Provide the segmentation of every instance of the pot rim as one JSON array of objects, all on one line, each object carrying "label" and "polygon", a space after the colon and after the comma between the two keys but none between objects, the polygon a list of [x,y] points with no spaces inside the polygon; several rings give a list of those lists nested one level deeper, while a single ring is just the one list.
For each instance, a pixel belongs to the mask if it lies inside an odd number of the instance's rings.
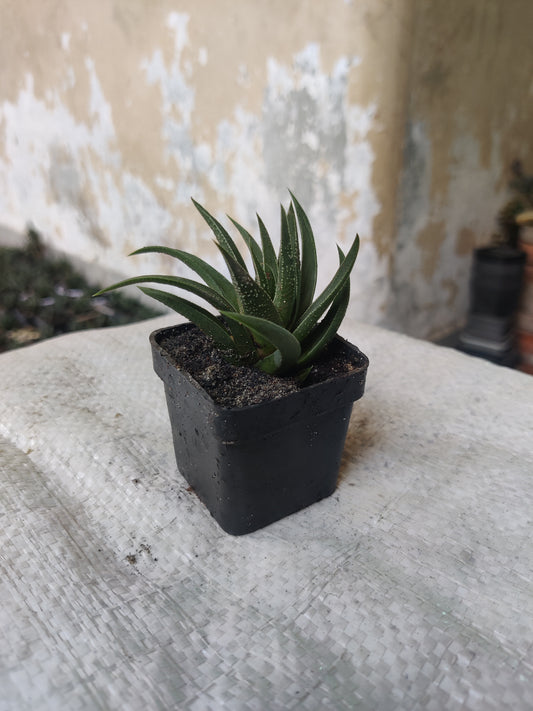
[{"label": "pot rim", "polygon": [[255,412],[269,404],[277,402],[282,402],[300,396],[304,392],[311,394],[323,388],[325,384],[342,381],[351,381],[358,377],[366,378],[366,374],[369,364],[369,359],[359,348],[338,334],[333,338],[356,352],[361,361],[361,365],[354,368],[351,372],[339,375],[320,382],[307,386],[302,389],[274,399],[239,407],[230,407],[218,404],[209,394],[194,378],[188,371],[170,363],[164,350],[157,340],[158,335],[177,328],[189,328],[195,325],[187,321],[157,329],[151,333],[149,338],[152,349],[156,350],[162,359],[167,363],[169,368],[173,368],[186,378],[191,385],[220,413],[236,413]]}]

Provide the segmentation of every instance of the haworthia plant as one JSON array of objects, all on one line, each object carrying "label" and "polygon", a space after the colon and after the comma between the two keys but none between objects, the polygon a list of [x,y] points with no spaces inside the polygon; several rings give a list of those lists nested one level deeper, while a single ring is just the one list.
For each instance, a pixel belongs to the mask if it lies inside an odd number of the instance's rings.
[{"label": "haworthia plant", "polygon": [[144,293],[171,308],[198,326],[214,343],[228,361],[252,366],[272,374],[304,374],[335,335],[345,315],[349,299],[351,273],[359,250],[359,238],[357,234],[346,255],[338,248],[339,266],[331,281],[316,299],[317,259],[314,235],[308,217],[292,192],[288,211],[281,207],[281,230],[279,251],[276,255],[271,238],[261,218],[257,215],[260,238],[259,242],[240,224],[229,218],[243,239],[250,253],[253,270],[251,274],[241,253],[227,230],[202,206],[193,200],[195,206],[212,231],[229,272],[230,280],[200,258],[181,250],[160,246],[149,246],[136,250],[132,254],[161,253],[181,261],[201,278],[203,283],[182,277],[158,275],[145,275],[124,280],[99,291],[97,295],[126,286],[153,283],[176,287],[203,299],[218,315],[174,293],[153,288],[139,287]]}]

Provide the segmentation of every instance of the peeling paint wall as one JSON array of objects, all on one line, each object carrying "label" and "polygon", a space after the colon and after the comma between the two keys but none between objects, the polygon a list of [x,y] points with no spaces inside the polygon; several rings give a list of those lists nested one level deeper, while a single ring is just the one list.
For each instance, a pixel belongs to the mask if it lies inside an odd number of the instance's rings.
[{"label": "peeling paint wall", "polygon": [[513,159],[520,158],[528,172],[533,172],[533,135],[530,128],[533,111],[533,53],[530,30],[533,20],[533,4],[526,0],[503,2],[499,0],[450,0],[429,3],[419,0],[415,4],[412,53],[407,91],[409,99],[406,113],[402,168],[399,177],[396,238],[391,268],[391,286],[394,298],[390,300],[384,324],[421,337],[443,334],[460,324],[468,307],[469,272],[473,248],[488,243],[496,229],[496,215],[508,198],[509,167]]},{"label": "peeling paint wall", "polygon": [[[181,268],[160,257],[126,258],[129,251],[151,242],[189,249],[221,266],[207,230],[190,204],[191,194],[217,215],[229,213],[252,228],[257,210],[276,234],[279,205],[291,187],[308,210],[317,234],[322,286],[336,268],[335,241],[346,246],[358,231],[363,242],[353,281],[350,316],[427,337],[454,324],[464,313],[470,248],[485,238],[505,191],[504,171],[512,158],[524,155],[518,131],[527,136],[525,118],[533,97],[526,69],[517,70],[516,86],[508,81],[516,38],[506,33],[519,32],[522,51],[527,52],[524,16],[533,19],[533,8],[526,1],[512,0],[520,15],[502,21],[499,1],[334,0],[289,2],[285,0],[182,0],[113,0],[101,4],[78,0],[3,0],[0,10],[0,225],[22,232],[30,221],[56,249],[125,274]],[[495,113],[492,101],[506,97]],[[525,92],[529,107],[518,105]],[[475,70],[466,71],[466,61],[474,62]],[[505,45],[494,54],[494,42]],[[497,87],[486,83],[493,74]]]}]

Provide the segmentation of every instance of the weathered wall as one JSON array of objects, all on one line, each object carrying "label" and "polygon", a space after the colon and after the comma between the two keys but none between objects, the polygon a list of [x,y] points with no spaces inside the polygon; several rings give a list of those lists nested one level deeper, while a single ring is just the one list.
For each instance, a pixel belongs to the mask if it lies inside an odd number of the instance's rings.
[{"label": "weathered wall", "polygon": [[351,316],[424,336],[452,327],[464,314],[470,247],[486,239],[505,189],[504,171],[514,156],[530,157],[519,138],[527,135],[525,118],[533,100],[527,68],[527,18],[533,20],[533,6],[525,0],[503,3],[498,0],[333,0],[288,2],[284,0],[159,0],[114,0],[89,3],[84,0],[2,0],[0,15],[0,224],[21,231],[31,221],[56,248],[126,274],[171,267],[160,258],[126,258],[128,251],[151,242],[177,245],[220,263],[205,228],[189,202],[191,194],[220,216],[225,211],[252,227],[256,209],[277,233],[278,206],[290,187],[308,209],[317,234],[323,284],[336,267],[335,240],[346,246],[358,230],[363,244],[353,280]]},{"label": "weathered wall", "polygon": [[391,278],[393,298],[389,302],[385,323],[419,336],[436,335],[451,329],[459,323],[468,306],[468,281],[472,249],[488,242],[496,228],[495,216],[508,198],[509,167],[513,159],[520,157],[529,173],[533,172],[533,133],[531,129],[533,110],[533,47],[531,39],[533,4],[528,0],[440,0],[432,2],[417,0],[413,30],[413,48],[408,86],[409,102],[407,112]]}]

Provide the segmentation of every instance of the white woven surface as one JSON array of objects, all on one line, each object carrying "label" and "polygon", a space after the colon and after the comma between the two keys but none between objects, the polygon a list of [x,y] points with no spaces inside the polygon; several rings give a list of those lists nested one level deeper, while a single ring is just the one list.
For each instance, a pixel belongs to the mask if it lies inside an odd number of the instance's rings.
[{"label": "white woven surface", "polygon": [[219,529],[176,471],[161,381],[152,372],[148,333],[173,319],[166,317],[151,323],[68,336],[0,356],[0,707],[2,711],[79,710],[229,709],[258,711],[359,709],[441,711],[445,709],[533,709],[533,435],[533,378],[368,326],[349,327],[342,332],[371,357],[366,396],[354,408],[339,486],[334,496],[290,518],[248,536],[233,538]]}]

